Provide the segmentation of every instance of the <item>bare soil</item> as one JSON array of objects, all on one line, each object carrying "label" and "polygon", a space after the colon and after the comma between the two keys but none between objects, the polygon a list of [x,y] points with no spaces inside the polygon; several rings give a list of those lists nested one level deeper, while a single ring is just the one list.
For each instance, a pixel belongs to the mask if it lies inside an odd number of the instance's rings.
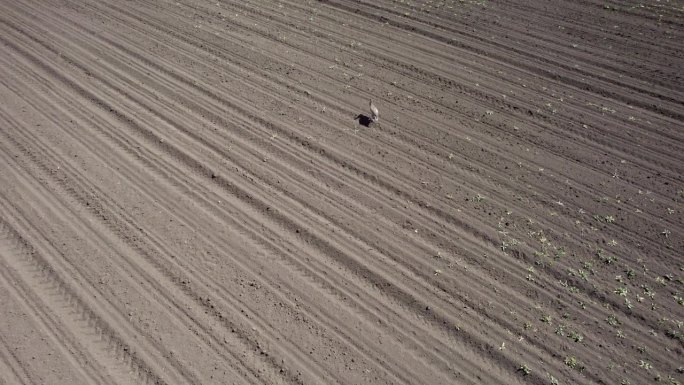
[{"label": "bare soil", "polygon": [[[684,4],[680,1],[377,1],[371,0],[289,1],[27,0],[0,3],[0,384],[611,384],[682,383],[684,338],[684,77]],[[379,108],[380,120],[370,121],[369,98]]]}]

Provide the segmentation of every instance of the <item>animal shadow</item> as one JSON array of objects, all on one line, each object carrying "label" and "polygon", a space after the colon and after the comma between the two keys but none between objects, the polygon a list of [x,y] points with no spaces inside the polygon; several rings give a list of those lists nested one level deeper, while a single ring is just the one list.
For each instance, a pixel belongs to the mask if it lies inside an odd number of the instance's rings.
[{"label": "animal shadow", "polygon": [[372,119],[369,117],[363,114],[360,114],[355,117],[355,120],[358,120],[360,124],[366,127],[369,127],[371,123],[373,123]]}]

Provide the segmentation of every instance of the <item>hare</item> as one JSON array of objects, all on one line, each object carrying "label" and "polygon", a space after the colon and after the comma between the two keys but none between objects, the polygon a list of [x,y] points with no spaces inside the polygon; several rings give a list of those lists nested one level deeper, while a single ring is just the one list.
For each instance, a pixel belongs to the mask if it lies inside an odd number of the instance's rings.
[{"label": "hare", "polygon": [[377,108],[373,103],[372,100],[369,99],[369,104],[371,115],[371,121],[374,122],[378,121],[379,119],[379,112]]}]

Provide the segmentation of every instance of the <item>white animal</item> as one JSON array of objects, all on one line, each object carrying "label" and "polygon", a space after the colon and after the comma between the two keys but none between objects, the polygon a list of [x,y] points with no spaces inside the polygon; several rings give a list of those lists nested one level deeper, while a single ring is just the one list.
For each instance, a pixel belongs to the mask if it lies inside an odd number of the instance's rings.
[{"label": "white animal", "polygon": [[374,122],[379,120],[379,113],[377,107],[373,104],[372,100],[369,100],[369,103],[371,115],[371,121]]}]

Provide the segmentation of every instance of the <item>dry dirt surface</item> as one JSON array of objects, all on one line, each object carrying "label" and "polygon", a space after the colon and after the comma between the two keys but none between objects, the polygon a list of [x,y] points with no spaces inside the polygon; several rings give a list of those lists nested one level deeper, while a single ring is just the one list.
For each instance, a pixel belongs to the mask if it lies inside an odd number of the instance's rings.
[{"label": "dry dirt surface", "polygon": [[[682,384],[684,337],[684,4],[680,1],[445,1],[83,0],[0,1],[0,384],[616,384]],[[369,99],[379,108],[380,120],[370,122]]]}]

